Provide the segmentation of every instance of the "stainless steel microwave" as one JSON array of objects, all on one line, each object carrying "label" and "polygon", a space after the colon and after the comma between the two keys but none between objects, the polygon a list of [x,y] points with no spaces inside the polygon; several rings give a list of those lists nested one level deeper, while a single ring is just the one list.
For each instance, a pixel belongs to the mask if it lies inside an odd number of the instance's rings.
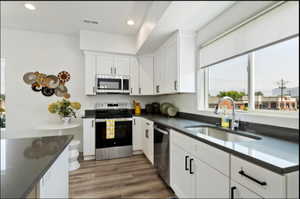
[{"label": "stainless steel microwave", "polygon": [[129,93],[129,76],[120,76],[102,75],[96,75],[96,79],[97,93]]}]

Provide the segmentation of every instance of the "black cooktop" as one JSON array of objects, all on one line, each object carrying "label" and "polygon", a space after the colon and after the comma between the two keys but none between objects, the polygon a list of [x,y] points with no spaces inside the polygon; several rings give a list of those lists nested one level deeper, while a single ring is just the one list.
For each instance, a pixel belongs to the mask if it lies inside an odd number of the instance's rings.
[{"label": "black cooktop", "polygon": [[97,109],[95,112],[95,118],[99,119],[112,118],[123,118],[132,117],[132,110],[130,109]]}]

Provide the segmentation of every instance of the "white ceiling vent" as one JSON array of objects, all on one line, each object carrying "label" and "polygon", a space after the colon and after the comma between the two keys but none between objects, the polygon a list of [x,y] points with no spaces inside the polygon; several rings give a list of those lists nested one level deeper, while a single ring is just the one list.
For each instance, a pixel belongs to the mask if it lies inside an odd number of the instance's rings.
[{"label": "white ceiling vent", "polygon": [[83,22],[87,24],[91,24],[96,25],[100,22],[93,20],[84,19]]}]

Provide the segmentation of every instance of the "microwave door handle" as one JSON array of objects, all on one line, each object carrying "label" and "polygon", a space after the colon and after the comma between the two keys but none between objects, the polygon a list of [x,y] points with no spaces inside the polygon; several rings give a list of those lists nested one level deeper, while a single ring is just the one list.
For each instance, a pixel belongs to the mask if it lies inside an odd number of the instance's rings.
[{"label": "microwave door handle", "polygon": [[123,78],[120,78],[121,82],[121,91],[124,91],[124,87]]}]

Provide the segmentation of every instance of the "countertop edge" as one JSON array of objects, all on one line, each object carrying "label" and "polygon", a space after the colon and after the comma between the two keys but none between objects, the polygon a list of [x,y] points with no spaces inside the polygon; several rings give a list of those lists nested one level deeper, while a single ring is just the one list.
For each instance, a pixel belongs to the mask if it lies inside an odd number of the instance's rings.
[{"label": "countertop edge", "polygon": [[188,136],[193,138],[197,140],[205,143],[209,145],[236,156],[250,162],[254,164],[262,167],[266,169],[281,175],[284,175],[295,171],[299,171],[299,165],[297,165],[289,167],[284,168],[278,167],[274,165],[260,160],[244,154],[237,151],[232,150],[226,147],[224,147],[218,144],[211,142],[210,141],[199,137],[193,136],[193,135],[173,126],[162,123],[156,120],[152,120],[151,118],[147,118],[147,116],[139,115],[141,116],[133,116],[136,117],[142,117],[152,121],[159,124],[170,128]]},{"label": "countertop edge", "polygon": [[[57,156],[51,160],[47,166],[47,167],[44,168],[38,176],[28,188],[27,191],[24,192],[21,196],[21,198],[26,198],[27,196],[33,188],[37,183],[44,175],[54,163],[58,158],[61,154],[66,148],[73,139],[75,137],[72,135],[64,135],[70,137],[66,142],[64,146],[63,146],[61,151],[57,153]],[[50,135],[49,137],[51,137]]]}]

